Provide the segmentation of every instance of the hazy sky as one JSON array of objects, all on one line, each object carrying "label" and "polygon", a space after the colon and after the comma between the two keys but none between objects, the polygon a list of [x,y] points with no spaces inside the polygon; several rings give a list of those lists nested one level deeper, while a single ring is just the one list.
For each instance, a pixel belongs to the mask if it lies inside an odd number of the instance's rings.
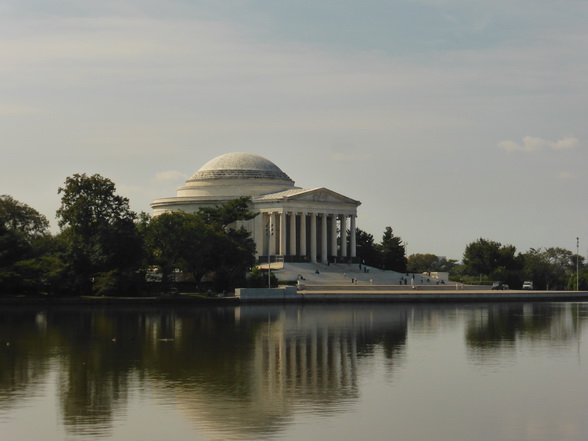
[{"label": "hazy sky", "polygon": [[265,0],[4,0],[0,5],[0,194],[8,194],[45,214],[54,223],[59,202],[58,189],[72,173],[98,173],[114,181],[120,194],[129,198],[135,211],[150,211],[151,200],[174,195],[177,187],[209,160],[226,152],[254,152],[276,163],[302,188],[324,187],[361,201],[357,226],[380,239],[387,225],[408,244],[408,253],[432,253],[460,259],[467,244],[481,237],[513,245],[522,253],[530,248],[559,246],[575,251],[577,235],[583,256],[588,248],[588,123],[588,2],[583,0],[299,0],[292,2]]}]

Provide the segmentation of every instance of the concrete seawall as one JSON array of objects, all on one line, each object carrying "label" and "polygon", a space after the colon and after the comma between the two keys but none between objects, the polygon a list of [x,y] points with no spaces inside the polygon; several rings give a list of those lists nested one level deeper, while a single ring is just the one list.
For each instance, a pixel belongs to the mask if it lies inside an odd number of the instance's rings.
[{"label": "concrete seawall", "polygon": [[286,286],[288,287],[272,288],[239,288],[235,290],[235,296],[240,299],[241,302],[270,302],[297,301],[301,301],[300,293],[295,286]]},{"label": "concrete seawall", "polygon": [[486,289],[436,289],[392,290],[357,287],[342,287],[326,289],[298,290],[293,286],[269,289],[265,288],[249,288],[237,289],[234,296],[202,298],[185,295],[157,297],[135,297],[91,298],[77,297],[55,298],[33,297],[0,297],[0,305],[39,305],[54,306],[77,305],[100,306],[143,305],[165,305],[188,304],[205,306],[215,304],[223,305],[245,303],[291,302],[326,303],[363,302],[492,302],[525,301],[531,302],[542,301],[572,301],[579,302],[588,301],[588,291],[494,291]]},{"label": "concrete seawall", "polygon": [[495,291],[484,289],[446,289],[413,290],[357,289],[323,289],[315,287],[311,290],[296,290],[292,287],[288,287],[287,292],[281,288],[271,289],[257,289],[253,290],[245,289],[237,290],[236,296],[243,302],[269,302],[274,301],[297,302],[433,302],[516,301],[588,301],[588,292],[582,291],[517,291],[513,290],[503,291]]}]

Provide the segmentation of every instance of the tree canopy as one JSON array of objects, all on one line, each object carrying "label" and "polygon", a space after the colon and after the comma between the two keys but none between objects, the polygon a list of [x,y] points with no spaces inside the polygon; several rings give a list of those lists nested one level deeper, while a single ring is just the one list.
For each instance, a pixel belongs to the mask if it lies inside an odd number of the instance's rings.
[{"label": "tree canopy", "polygon": [[463,263],[471,274],[481,274],[489,276],[500,268],[513,268],[515,265],[515,256],[516,248],[511,245],[503,246],[501,243],[481,238],[467,245],[463,257]]},{"label": "tree canopy", "polygon": [[400,237],[394,235],[392,228],[389,226],[385,229],[380,247],[381,257],[381,268],[385,270],[391,270],[401,272],[405,272],[407,267],[407,260],[405,254],[405,247]]},{"label": "tree canopy", "polygon": [[9,196],[0,196],[0,293],[23,294],[21,293],[32,294],[45,290],[50,290],[52,284],[61,274],[63,270],[63,263],[58,256],[50,254],[55,240],[48,232],[48,222],[46,218],[35,210]]},{"label": "tree canopy", "polygon": [[580,268],[584,268],[584,258],[575,254],[568,250],[557,247],[532,249],[522,255],[524,262],[524,275],[526,279],[533,280],[535,289],[563,289],[571,285],[575,290],[576,286],[575,280],[576,268],[576,258],[578,258],[578,263]]},{"label": "tree canopy", "polygon": [[66,247],[70,273],[71,290],[80,294],[87,294],[93,291],[100,293],[116,291],[138,266],[142,255],[142,244],[135,223],[136,215],[130,208],[128,199],[116,194],[116,187],[112,181],[97,174],[90,176],[83,174],[76,174],[66,179],[65,186],[58,189],[58,193],[62,195],[60,207],[57,211],[58,221]]},{"label": "tree canopy", "polygon": [[207,224],[216,224],[224,228],[228,227],[232,224],[238,221],[244,221],[252,219],[258,214],[249,210],[249,205],[251,198],[244,196],[229,201],[222,204],[211,207],[203,207],[198,210],[198,213],[202,220]]},{"label": "tree canopy", "polygon": [[49,222],[45,216],[41,214],[36,210],[25,204],[16,200],[12,197],[8,195],[0,195],[0,225],[3,225],[6,229],[14,232],[18,232],[24,235],[27,240],[48,233]]},{"label": "tree canopy", "polygon": [[101,228],[108,225],[116,225],[122,222],[131,222],[136,218],[136,214],[130,210],[129,200],[116,194],[116,187],[112,181],[97,174],[90,176],[83,174],[76,174],[66,179],[65,186],[58,189],[58,194],[61,194],[61,206],[57,211],[58,223],[61,228],[71,227],[77,234],[84,236],[90,235],[96,228]]},{"label": "tree canopy", "polygon": [[415,254],[408,256],[407,271],[413,273],[436,272],[449,272],[457,265],[457,260],[453,259],[447,259],[444,257],[440,257],[434,254],[427,253],[425,254]]},{"label": "tree canopy", "polygon": [[[372,235],[356,227],[356,252],[360,263],[378,268],[402,272],[406,271],[406,266],[407,262],[405,254],[405,247],[400,237],[394,235],[391,227],[386,227],[380,243],[375,243]],[[348,234],[348,242],[350,234]]]},{"label": "tree canopy", "polygon": [[248,231],[228,227],[238,221],[251,219],[256,215],[248,209],[249,198],[239,198],[218,206],[202,208],[195,214],[176,211],[166,212],[152,219],[146,229],[146,245],[152,263],[161,269],[163,280],[168,286],[173,282],[170,278],[176,268],[191,274],[195,282],[200,285],[203,276],[214,273],[216,286],[227,289],[232,287],[234,275],[243,273],[255,264],[255,244]]},{"label": "tree canopy", "polygon": [[377,267],[380,263],[380,253],[377,245],[374,241],[374,236],[356,227],[356,252],[357,256],[361,262],[367,265]]},{"label": "tree canopy", "polygon": [[209,267],[205,260],[210,254],[211,241],[207,240],[210,225],[205,223],[200,216],[180,211],[168,211],[152,219],[147,226],[145,237],[145,242],[151,264],[156,265],[161,271],[164,285],[174,282],[170,279],[175,269],[181,269],[191,272],[195,278],[200,279],[200,268]]}]

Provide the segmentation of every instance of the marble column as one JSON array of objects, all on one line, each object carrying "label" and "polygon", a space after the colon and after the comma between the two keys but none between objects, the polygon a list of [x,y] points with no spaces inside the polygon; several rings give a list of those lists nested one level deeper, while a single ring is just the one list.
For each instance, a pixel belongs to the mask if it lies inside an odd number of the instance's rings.
[{"label": "marble column", "polygon": [[306,224],[306,213],[302,212],[300,215],[300,251],[299,249],[300,256],[306,256],[307,252],[307,248],[306,243],[307,243]]},{"label": "marble column", "polygon": [[275,255],[276,253],[275,227],[275,214],[273,213],[269,213],[268,237],[269,245],[268,250],[270,255]]},{"label": "marble column", "polygon": [[347,257],[347,224],[346,220],[347,216],[342,214],[341,219],[341,256],[343,257]]},{"label": "marble column", "polygon": [[290,221],[290,236],[289,255],[292,256],[296,256],[296,214],[295,212],[291,212],[289,213]]},{"label": "marble column", "polygon": [[286,238],[287,234],[286,227],[286,213],[282,211],[279,215],[279,255],[283,256],[286,255]]},{"label": "marble column", "polygon": [[337,248],[337,215],[333,214],[331,217],[331,256],[332,256],[336,259],[338,253]]},{"label": "marble column", "polygon": [[317,226],[316,221],[317,223],[316,214],[314,213],[310,213],[310,258],[311,262],[316,263],[317,261]]},{"label": "marble column", "polygon": [[356,258],[356,219],[355,215],[351,215],[350,220],[350,254],[352,258]]},{"label": "marble column", "polygon": [[322,212],[321,217],[321,257],[324,264],[328,263],[328,246],[327,223],[327,214]]},{"label": "marble column", "polygon": [[258,257],[265,254],[266,233],[265,228],[265,213],[261,213],[256,216],[255,221],[255,233],[256,253]]}]

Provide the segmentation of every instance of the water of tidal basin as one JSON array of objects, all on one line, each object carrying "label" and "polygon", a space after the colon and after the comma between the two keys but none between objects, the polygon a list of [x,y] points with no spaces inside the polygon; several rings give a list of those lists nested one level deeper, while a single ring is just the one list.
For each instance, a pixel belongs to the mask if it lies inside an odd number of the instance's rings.
[{"label": "water of tidal basin", "polygon": [[148,441],[203,440],[400,440],[407,441],[588,440],[588,303],[496,303],[492,304],[402,305],[378,304],[197,307],[52,308],[2,307],[0,314],[0,439],[13,441],[94,440]]}]

